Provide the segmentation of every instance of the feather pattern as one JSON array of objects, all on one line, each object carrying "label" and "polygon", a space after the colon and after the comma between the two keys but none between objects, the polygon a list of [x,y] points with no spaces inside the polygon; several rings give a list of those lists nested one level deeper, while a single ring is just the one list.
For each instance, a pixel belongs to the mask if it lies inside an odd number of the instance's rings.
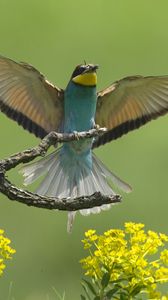
[{"label": "feather pattern", "polygon": [[[36,192],[37,194],[61,198],[74,198],[86,195],[91,195],[98,191],[105,195],[116,195],[109,183],[110,182],[125,192],[131,192],[131,187],[117,176],[106,168],[100,160],[89,150],[88,155],[83,161],[79,156],[66,151],[63,147],[34,163],[22,167],[20,171],[25,178],[24,183],[26,185],[30,184],[43,175],[47,174],[42,181]],[[93,208],[80,210],[81,214],[86,216],[92,213],[99,213],[100,211],[109,209],[112,206],[108,204]],[[75,216],[75,212],[68,212],[68,221],[67,228],[70,233]],[[90,160],[91,158],[92,164],[90,165]]]},{"label": "feather pattern", "polygon": [[108,131],[101,136],[96,139],[93,145],[93,149],[94,148],[118,138],[132,130],[136,129],[150,121],[150,120],[155,119],[162,115],[166,114],[168,110],[168,76],[151,76],[147,77],[137,76],[133,76],[131,77],[127,77],[116,82],[109,87],[103,90],[98,93],[98,97],[96,115],[96,123],[103,127],[107,127]]},{"label": "feather pattern", "polygon": [[26,129],[33,133],[37,136],[43,138],[48,133],[53,130],[59,130],[63,117],[64,102],[63,97],[64,91],[54,86],[38,71],[30,65],[23,63],[17,63],[0,55],[0,110],[4,112],[9,117],[15,120]]}]

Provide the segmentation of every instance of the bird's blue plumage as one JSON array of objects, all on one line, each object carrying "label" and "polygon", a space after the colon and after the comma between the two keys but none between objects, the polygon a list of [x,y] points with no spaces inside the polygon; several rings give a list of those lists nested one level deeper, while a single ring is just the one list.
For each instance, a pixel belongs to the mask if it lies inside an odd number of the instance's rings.
[{"label": "bird's blue plumage", "polygon": [[[63,198],[73,198],[81,196],[87,196],[99,191],[103,194],[107,195],[111,194],[115,194],[109,184],[108,179],[109,178],[123,189],[127,191],[130,187],[108,170],[96,157],[92,152],[92,147],[93,139],[86,139],[82,140],[78,140],[66,143],[63,143],[62,147],[39,161],[23,168],[23,172],[25,177],[25,183],[28,184],[32,182],[45,173],[47,174],[40,185],[37,191],[38,194]],[[91,86],[81,85],[74,82],[72,77],[64,93],[64,117],[62,121],[63,127],[63,131],[67,133],[85,131],[87,131],[93,128],[95,124],[95,116],[97,101],[96,85]],[[105,206],[82,210],[81,213],[86,215],[90,213],[90,212],[97,213],[101,211],[101,209],[106,209],[110,207],[110,205],[103,205]],[[68,215],[68,229],[70,231],[75,213],[71,211]],[[86,75],[84,75],[84,80],[87,81],[88,79]],[[94,73],[93,80],[96,78]],[[93,73],[95,70],[93,65]],[[77,75],[75,72],[75,80]],[[88,78],[91,78],[90,73]]]},{"label": "bird's blue plumage", "polygon": [[[76,131],[87,131],[94,127],[94,120],[96,108],[97,98],[96,87],[87,87],[76,84],[70,81],[65,91],[65,95],[64,102],[65,103],[64,110],[65,113],[64,118],[64,132],[69,133]],[[92,139],[85,139],[87,140],[72,141],[74,142],[64,143],[60,152],[60,162],[65,173],[69,178],[69,194],[73,195],[73,189],[79,185],[79,181],[84,177],[88,176],[92,169],[92,156],[91,151],[92,143]],[[69,176],[69,172],[72,174]]]},{"label": "bird's blue plumage", "polygon": [[[71,80],[65,91],[65,95],[64,102],[65,103],[64,110],[64,132],[69,133],[77,131],[87,131],[94,127],[94,120],[97,100],[96,87],[86,87],[73,83]],[[64,143],[61,152],[68,156],[68,159],[76,160],[78,161],[83,160],[86,164],[86,161],[91,163],[91,153],[92,139],[83,140],[75,141],[68,143]],[[66,165],[67,160],[63,163]]]},{"label": "bird's blue plumage", "polygon": [[64,131],[66,132],[81,131],[86,131],[92,128],[94,124],[95,111],[96,111],[97,98],[96,87],[88,87],[76,84],[71,81],[70,81],[65,91],[64,98],[64,121],[65,119],[64,127]]}]

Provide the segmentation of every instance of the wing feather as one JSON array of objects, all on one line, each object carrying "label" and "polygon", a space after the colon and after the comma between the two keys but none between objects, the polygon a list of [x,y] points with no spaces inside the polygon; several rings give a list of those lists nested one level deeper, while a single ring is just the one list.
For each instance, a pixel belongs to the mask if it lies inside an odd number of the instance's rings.
[{"label": "wing feather", "polygon": [[6,114],[9,117],[15,120],[26,129],[33,133],[37,136],[42,138],[49,132],[53,130],[59,130],[63,117],[63,112],[64,104],[63,102],[64,94],[63,90],[56,87],[49,82],[40,72],[30,65],[23,63],[17,63],[0,55],[0,110]]},{"label": "wing feather", "polygon": [[93,145],[93,147],[97,147],[110,141],[118,138],[132,130],[136,129],[150,121],[150,120],[155,119],[162,115],[166,114],[168,111],[168,76],[150,76],[146,77],[138,76],[131,76],[133,77],[128,77],[116,82],[109,87],[102,91],[98,92],[98,98],[96,114],[96,122],[99,126],[106,127],[108,131],[98,138]]}]

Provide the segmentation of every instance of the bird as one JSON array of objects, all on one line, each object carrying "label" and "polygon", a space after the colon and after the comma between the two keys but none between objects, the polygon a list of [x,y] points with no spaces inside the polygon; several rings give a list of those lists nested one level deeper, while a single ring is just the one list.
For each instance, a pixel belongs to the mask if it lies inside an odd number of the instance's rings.
[{"label": "bird", "polygon": [[[106,132],[96,138],[71,141],[63,144],[52,152],[36,162],[23,166],[21,171],[24,177],[24,185],[30,184],[43,175],[45,175],[36,192],[37,194],[61,198],[74,198],[82,196],[89,196],[96,192],[100,192],[104,195],[115,195],[112,184],[116,185],[120,189],[128,193],[132,190],[131,186],[122,180],[104,165],[93,152],[95,148],[117,139],[131,131],[140,127],[150,121],[156,119],[160,116],[165,115],[168,111],[168,76],[140,76],[142,75],[129,76],[116,81],[106,88],[97,92],[97,75],[98,65],[84,63],[76,66],[65,89],[59,88],[48,81],[44,75],[31,65],[23,62],[17,62],[0,55],[0,111],[4,113],[10,118],[14,120],[25,129],[32,133],[37,137],[43,139],[50,131],[56,131],[62,133],[70,133],[74,132],[87,131],[98,126],[107,128]],[[111,204],[107,204],[97,207],[80,210],[81,214],[87,215],[111,208]],[[67,228],[70,233],[76,212],[68,212],[68,219]]]}]

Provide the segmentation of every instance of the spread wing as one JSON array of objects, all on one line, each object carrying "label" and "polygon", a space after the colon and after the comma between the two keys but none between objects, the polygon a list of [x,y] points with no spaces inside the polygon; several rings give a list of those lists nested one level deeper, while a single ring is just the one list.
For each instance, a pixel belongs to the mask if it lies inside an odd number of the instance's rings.
[{"label": "spread wing", "polygon": [[155,119],[164,114],[168,112],[168,76],[145,77],[139,76],[135,76],[133,77],[128,77],[116,82],[109,87],[103,90],[98,93],[98,98],[96,114],[96,123],[102,127],[106,127],[108,131],[97,139],[92,147],[97,147],[110,141],[118,138],[132,130],[138,128],[153,119]]},{"label": "spread wing", "polygon": [[48,81],[45,78],[40,72],[30,65],[23,63],[17,63],[7,58],[0,56],[0,110],[6,114],[7,116],[16,121],[26,129],[37,136],[43,138],[48,133],[53,130],[57,130],[61,123],[63,116],[63,90],[60,89],[54,86]]}]

